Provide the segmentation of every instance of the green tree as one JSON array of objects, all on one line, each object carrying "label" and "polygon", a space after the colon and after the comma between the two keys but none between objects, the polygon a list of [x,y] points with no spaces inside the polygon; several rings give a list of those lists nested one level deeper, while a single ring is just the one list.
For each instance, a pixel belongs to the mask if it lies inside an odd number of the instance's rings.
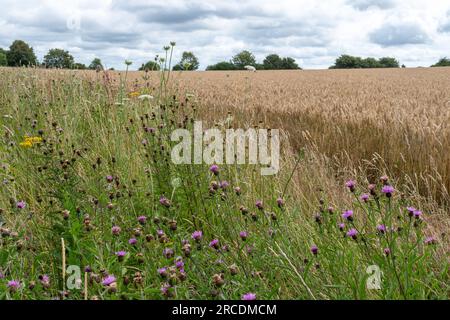
[{"label": "green tree", "polygon": [[73,69],[83,70],[87,69],[86,65],[82,63],[74,63],[73,65]]},{"label": "green tree", "polygon": [[25,42],[21,40],[15,40],[11,45],[7,54],[7,60],[9,66],[32,66],[37,64],[37,59],[35,55],[32,47],[31,47]]},{"label": "green tree", "polygon": [[144,64],[138,69],[141,71],[159,71],[160,69],[160,65],[155,61],[151,60]]},{"label": "green tree", "polygon": [[433,67],[450,67],[450,59],[445,57],[443,58],[442,58],[435,64],[431,66]]},{"label": "green tree", "polygon": [[384,68],[399,68],[400,66],[400,64],[398,60],[392,57],[382,57],[384,58],[380,58],[379,61],[380,65]]},{"label": "green tree", "polygon": [[7,57],[6,52],[2,49],[0,49],[0,66],[7,66],[8,62],[7,64]]},{"label": "green tree", "polygon": [[271,54],[267,56],[266,57],[263,61],[263,65],[264,69],[268,70],[272,70],[281,69],[283,61],[281,57],[279,55],[275,54]]},{"label": "green tree", "polygon": [[54,68],[69,69],[73,68],[74,62],[75,64],[74,59],[72,55],[67,51],[61,49],[53,48],[55,49],[50,49],[46,55],[44,57],[43,64],[48,68]]},{"label": "green tree", "polygon": [[199,62],[197,57],[191,52],[187,51],[186,51],[182,53],[182,56],[180,62],[173,67],[173,70],[187,70],[191,71],[193,70],[197,70],[199,66]]},{"label": "green tree", "polygon": [[220,62],[219,62],[213,65],[209,65],[206,69],[207,71],[218,70],[236,70],[236,66],[231,62],[224,61]]},{"label": "green tree", "polygon": [[92,70],[103,70],[104,68],[100,59],[98,58],[94,58],[90,64],[88,68]]},{"label": "green tree", "polygon": [[293,58],[289,57],[286,57],[282,59],[281,69],[286,69],[284,70],[293,69],[301,69],[298,65]]},{"label": "green tree", "polygon": [[244,69],[245,66],[255,66],[256,68],[256,61],[255,57],[250,51],[246,50],[243,51],[235,55],[232,59],[232,63],[235,65],[236,69]]}]

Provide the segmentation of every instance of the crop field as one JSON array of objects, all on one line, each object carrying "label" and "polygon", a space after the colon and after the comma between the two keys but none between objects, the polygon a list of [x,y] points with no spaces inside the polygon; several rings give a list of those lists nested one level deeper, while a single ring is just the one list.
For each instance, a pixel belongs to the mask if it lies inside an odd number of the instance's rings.
[{"label": "crop field", "polygon": [[[450,69],[442,68],[294,71],[121,72],[111,71],[68,71],[25,68],[0,68],[0,181],[0,299],[244,299],[449,299],[450,155]],[[203,121],[203,127],[217,130],[259,128],[280,131],[280,170],[274,175],[260,175],[263,164],[175,164],[171,152],[175,144],[171,136],[179,128],[194,132],[194,121]]]}]

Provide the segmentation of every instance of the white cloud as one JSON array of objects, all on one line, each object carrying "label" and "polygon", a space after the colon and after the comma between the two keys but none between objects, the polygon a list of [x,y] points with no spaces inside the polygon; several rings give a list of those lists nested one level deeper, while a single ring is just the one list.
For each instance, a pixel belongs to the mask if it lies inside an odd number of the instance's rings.
[{"label": "white cloud", "polygon": [[172,41],[177,41],[175,60],[186,50],[192,51],[199,57],[202,67],[220,60],[228,60],[241,49],[250,49],[261,61],[269,52],[295,58],[304,68],[321,68],[330,66],[336,57],[343,53],[364,56],[393,56],[410,66],[429,65],[441,57],[450,55],[450,3],[446,0],[408,0],[328,0],[320,1],[294,0],[230,0],[226,1],[174,0],[76,0],[72,1],[44,0],[37,5],[33,0],[0,0],[1,7],[8,9],[0,12],[0,47],[7,48],[14,39],[22,39],[32,44],[40,60],[50,48],[59,47],[69,50],[78,61],[88,64],[93,57],[99,56],[109,67],[122,68],[124,59],[132,59],[135,67],[161,53],[162,47]]}]

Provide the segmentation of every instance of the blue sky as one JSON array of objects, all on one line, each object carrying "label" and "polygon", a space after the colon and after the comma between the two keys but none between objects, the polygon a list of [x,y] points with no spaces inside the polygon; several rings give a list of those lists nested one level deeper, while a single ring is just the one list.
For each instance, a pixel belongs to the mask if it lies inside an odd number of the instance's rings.
[{"label": "blue sky", "polygon": [[74,0],[70,1],[52,0],[0,0],[0,47],[7,48],[14,39],[23,39],[32,45],[40,60],[50,48],[63,48],[70,51],[78,61],[88,64],[94,57],[100,57],[107,66],[122,70],[124,59],[132,60],[134,69],[163,51],[162,47],[172,41],[176,42],[175,60],[186,50],[193,51],[199,58],[202,68],[221,60],[228,60],[239,51],[247,49],[253,52],[260,61],[268,54],[277,53],[283,56],[292,56],[302,67],[312,69],[329,67],[340,54],[380,57],[392,55],[408,66],[428,66],[444,56],[450,56],[450,1],[444,0],[333,0],[312,1],[294,0],[209,1],[157,0]]}]

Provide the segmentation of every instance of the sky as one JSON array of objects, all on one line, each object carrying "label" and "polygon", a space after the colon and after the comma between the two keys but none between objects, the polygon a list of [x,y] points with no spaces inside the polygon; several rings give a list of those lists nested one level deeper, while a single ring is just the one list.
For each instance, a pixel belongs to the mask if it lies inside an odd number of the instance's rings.
[{"label": "sky", "polygon": [[365,57],[393,56],[408,67],[429,66],[443,57],[450,56],[450,0],[307,0],[228,0],[224,1],[170,0],[41,0],[0,0],[0,47],[7,49],[15,39],[25,40],[33,47],[40,61],[50,48],[61,48],[69,51],[77,62],[88,64],[94,57],[99,57],[106,66],[124,70],[124,59],[133,61],[132,68],[136,69],[143,63],[162,53],[163,47],[172,41],[176,42],[174,57],[176,63],[183,51],[192,51],[200,59],[200,69],[219,61],[229,61],[233,55],[243,50],[250,50],[260,62],[270,53],[293,57],[301,67],[308,69],[328,68],[340,54],[347,54]]}]

